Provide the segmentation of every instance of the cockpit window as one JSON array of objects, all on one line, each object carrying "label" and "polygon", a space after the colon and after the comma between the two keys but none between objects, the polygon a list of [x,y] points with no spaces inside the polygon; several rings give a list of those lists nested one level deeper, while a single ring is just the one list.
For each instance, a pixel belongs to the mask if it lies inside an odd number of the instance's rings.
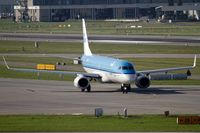
[{"label": "cockpit window", "polygon": [[129,66],[129,70],[133,70],[134,69],[133,66]]},{"label": "cockpit window", "polygon": [[123,66],[122,69],[123,70],[128,70],[128,67],[127,66]]},{"label": "cockpit window", "polygon": [[122,70],[134,70],[134,67],[132,66],[121,66],[117,69]]}]

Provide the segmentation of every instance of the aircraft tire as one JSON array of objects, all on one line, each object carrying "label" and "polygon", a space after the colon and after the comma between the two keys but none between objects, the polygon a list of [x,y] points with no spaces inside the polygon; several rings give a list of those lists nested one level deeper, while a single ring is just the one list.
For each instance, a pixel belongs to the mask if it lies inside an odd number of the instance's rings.
[{"label": "aircraft tire", "polygon": [[131,91],[131,87],[130,84],[128,85],[123,85],[121,86],[121,90],[123,93],[123,94],[127,93],[126,94]]},{"label": "aircraft tire", "polygon": [[91,92],[91,87],[90,84],[87,88],[87,92]]}]

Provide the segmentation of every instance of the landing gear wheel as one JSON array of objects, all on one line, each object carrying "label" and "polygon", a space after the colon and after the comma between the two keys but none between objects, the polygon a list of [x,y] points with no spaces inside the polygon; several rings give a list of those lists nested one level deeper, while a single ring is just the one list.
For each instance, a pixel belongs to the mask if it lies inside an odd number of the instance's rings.
[{"label": "landing gear wheel", "polygon": [[131,85],[129,84],[127,88],[127,91],[130,92],[131,92]]},{"label": "landing gear wheel", "polygon": [[85,92],[85,89],[81,89],[82,92]]},{"label": "landing gear wheel", "polygon": [[131,91],[131,87],[130,84],[122,84],[121,87],[121,91],[124,93],[122,94],[126,94]]},{"label": "landing gear wheel", "polygon": [[129,90],[131,89],[124,87],[126,88],[125,91],[126,94],[131,91]]},{"label": "landing gear wheel", "polygon": [[90,84],[87,88],[87,92],[91,92],[91,87]]},{"label": "landing gear wheel", "polygon": [[125,91],[124,90],[122,85],[121,88],[121,92]]},{"label": "landing gear wheel", "polygon": [[127,89],[126,85],[123,89],[123,94],[126,93],[127,95],[128,91],[128,87]]}]

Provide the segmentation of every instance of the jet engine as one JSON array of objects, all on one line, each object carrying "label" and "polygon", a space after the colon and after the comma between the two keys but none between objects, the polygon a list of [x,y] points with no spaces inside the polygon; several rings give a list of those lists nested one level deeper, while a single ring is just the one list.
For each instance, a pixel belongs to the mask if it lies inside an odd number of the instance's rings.
[{"label": "jet engine", "polygon": [[85,89],[90,86],[90,84],[89,80],[85,77],[81,75],[77,76],[74,80],[74,86],[81,89]]},{"label": "jet engine", "polygon": [[143,75],[140,75],[139,77],[138,75],[135,81],[135,85],[139,88],[148,88],[150,85],[150,80],[147,76]]}]

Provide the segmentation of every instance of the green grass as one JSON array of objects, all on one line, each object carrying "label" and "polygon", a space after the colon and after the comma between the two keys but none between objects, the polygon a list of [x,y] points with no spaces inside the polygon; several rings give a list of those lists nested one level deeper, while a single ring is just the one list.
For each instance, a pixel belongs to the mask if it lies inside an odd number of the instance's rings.
[{"label": "green grass", "polygon": [[26,79],[32,79],[47,80],[55,80],[68,81],[72,81],[75,77],[71,75],[62,75],[62,79],[60,76],[61,75],[56,74],[44,73],[40,73],[40,75],[38,78],[38,73],[35,73],[21,72],[9,70],[6,69],[5,66],[0,66],[0,77],[3,78],[11,78]]},{"label": "green grass", "polygon": [[170,132],[175,131],[182,132],[191,131],[195,132],[200,131],[200,125],[177,125],[175,116],[170,117],[166,117],[159,115],[141,115],[131,116],[128,118],[124,118],[117,116],[105,116],[100,118],[96,118],[92,116],[81,116],[59,115],[4,115],[0,115],[0,131],[3,132],[106,132],[131,132],[135,131],[156,132],[161,131]]},{"label": "green grass", "polygon": [[[171,24],[165,23],[157,23],[135,22],[115,22],[95,21],[87,20],[86,23],[89,34],[120,34],[125,35],[129,34],[134,35],[134,34],[149,35],[180,35],[199,36],[200,34],[200,23],[196,22],[180,22]],[[81,34],[82,32],[82,25],[80,20],[74,20],[63,22],[42,22],[20,23],[15,23],[9,20],[0,20],[0,32],[35,32],[56,33],[64,33],[77,34]],[[137,26],[138,25],[144,27],[142,28],[129,28],[133,25]],[[71,27],[67,27],[70,23]]]},{"label": "green grass", "polygon": [[[139,53],[140,54],[144,53],[161,54],[200,54],[200,50],[199,46],[185,46],[165,45],[155,45],[133,44],[115,44],[95,43],[91,43],[90,46],[93,53],[98,53],[96,54],[102,53],[121,54],[121,53],[128,54],[135,54]],[[48,53],[77,53],[82,54],[83,52],[83,47],[82,43],[70,43],[46,42],[40,42],[39,44],[39,48],[35,48],[34,46],[34,42],[14,41],[0,41],[0,53],[43,53],[41,54]]]},{"label": "green grass", "polygon": [[12,56],[5,56],[6,60],[6,61],[15,62],[27,63],[31,63],[35,64],[34,69],[37,63],[38,64],[56,64],[58,62],[62,63],[66,63],[68,65],[73,65],[73,60],[55,57],[20,57],[16,56],[18,57]]},{"label": "green grass", "polygon": [[193,26],[195,27],[188,26],[186,27],[173,25],[166,27],[168,26],[163,25],[163,28],[162,26],[156,27],[148,27],[132,29],[119,29],[120,32],[126,34],[130,34],[130,35],[134,34],[143,35],[157,35],[174,36],[178,35],[185,36],[198,36],[200,35],[198,30],[200,29],[197,25],[197,27]]}]

